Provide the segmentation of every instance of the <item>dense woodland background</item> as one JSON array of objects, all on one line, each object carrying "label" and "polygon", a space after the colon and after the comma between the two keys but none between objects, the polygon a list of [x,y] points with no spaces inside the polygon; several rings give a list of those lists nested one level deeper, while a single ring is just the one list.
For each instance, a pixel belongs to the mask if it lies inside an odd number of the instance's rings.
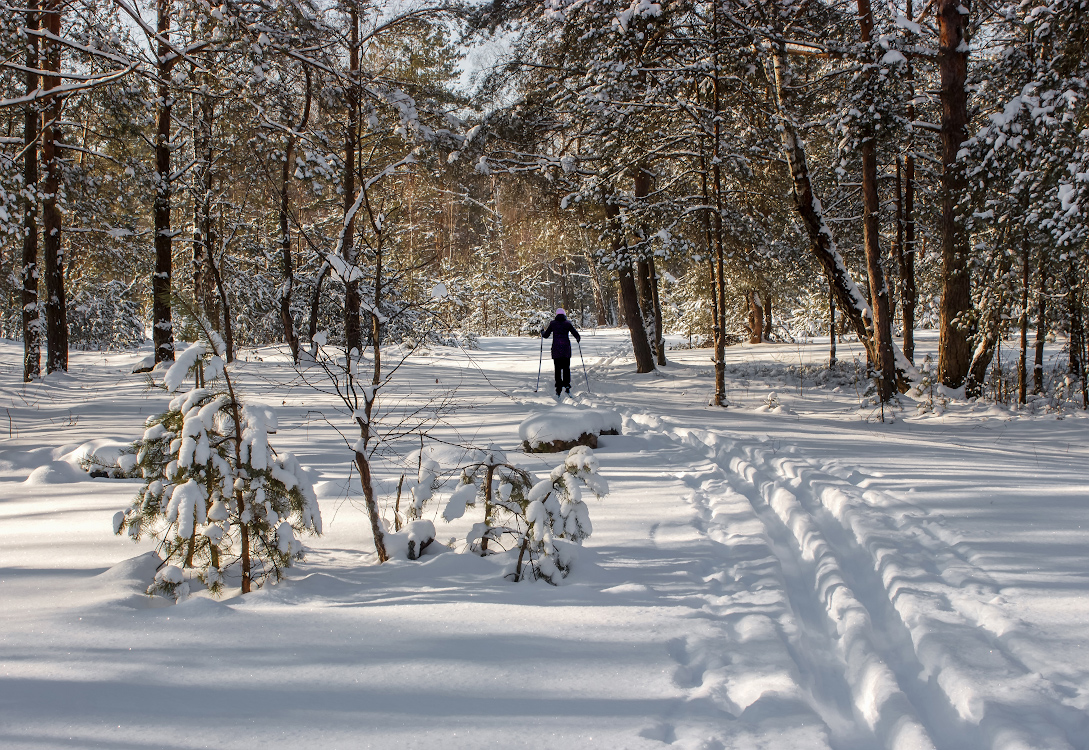
[{"label": "dense woodland background", "polygon": [[[1043,390],[1087,405],[1084,314],[1089,266],[1089,0],[829,2],[498,0],[489,4],[394,5],[357,2],[157,0],[45,0],[3,6],[0,31],[0,336],[25,341],[25,379],[67,367],[68,349],[127,348],[153,333],[156,362],[173,359],[175,342],[194,339],[197,318],[209,320],[229,348],[284,342],[299,360],[320,341],[363,352],[385,342],[471,341],[474,335],[532,333],[562,304],[580,326],[626,324],[640,372],[667,365],[663,331],[715,349],[718,403],[724,403],[724,346],[836,332],[865,342],[876,395],[887,400],[913,376],[914,328],[939,328],[939,359],[923,368],[948,387],[1013,403]],[[1051,335],[1068,342],[1062,363],[1044,363],[1042,343]],[[1003,347],[1020,352],[1012,369],[995,353]]]}]

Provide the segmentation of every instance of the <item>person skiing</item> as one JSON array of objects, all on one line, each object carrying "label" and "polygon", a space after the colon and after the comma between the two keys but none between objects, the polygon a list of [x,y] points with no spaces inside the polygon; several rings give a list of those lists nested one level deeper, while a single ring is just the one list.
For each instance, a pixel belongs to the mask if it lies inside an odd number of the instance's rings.
[{"label": "person skiing", "polygon": [[570,343],[569,334],[574,334],[576,341],[581,341],[581,336],[574,327],[567,319],[564,308],[557,308],[556,316],[542,333],[542,337],[547,338],[552,337],[551,356],[554,362],[556,396],[560,395],[563,388],[569,396],[571,380],[570,365],[572,350]]}]

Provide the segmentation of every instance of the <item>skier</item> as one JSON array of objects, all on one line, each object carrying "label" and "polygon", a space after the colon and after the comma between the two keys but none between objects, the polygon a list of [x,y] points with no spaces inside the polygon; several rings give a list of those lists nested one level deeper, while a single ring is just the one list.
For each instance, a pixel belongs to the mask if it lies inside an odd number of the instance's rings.
[{"label": "skier", "polygon": [[554,362],[555,372],[555,385],[557,398],[561,393],[561,387],[569,396],[571,383],[570,364],[572,352],[570,343],[569,334],[573,334],[577,341],[581,342],[581,336],[567,319],[563,308],[558,308],[554,319],[542,333],[542,337],[548,338],[552,335],[551,354]]}]

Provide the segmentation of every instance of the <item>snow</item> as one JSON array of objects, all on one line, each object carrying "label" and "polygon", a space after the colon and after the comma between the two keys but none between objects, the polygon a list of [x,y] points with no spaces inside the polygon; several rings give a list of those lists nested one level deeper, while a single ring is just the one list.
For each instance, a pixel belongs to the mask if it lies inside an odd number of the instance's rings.
[{"label": "snow", "polygon": [[45,465],[35,468],[26,479],[24,485],[41,485],[62,484],[80,482],[88,476],[66,461],[53,461]]},{"label": "snow", "polygon": [[[277,533],[277,545],[306,544],[306,556],[282,582],[241,597],[231,577],[219,601],[194,586],[175,600],[143,594],[154,577],[181,581],[180,569],[159,565],[154,540],[114,536],[111,520],[144,484],[141,480],[91,478],[77,467],[82,456],[112,459],[172,398],[130,371],[139,354],[72,354],[70,377],[23,385],[18,345],[0,341],[0,398],[13,423],[0,448],[0,741],[4,748],[482,747],[877,748],[1085,748],[1089,731],[1089,501],[1089,420],[1079,408],[1057,412],[1039,398],[1022,411],[936,392],[930,409],[922,392],[887,411],[888,421],[857,392],[850,367],[824,368],[828,341],[734,346],[727,349],[728,410],[706,407],[715,381],[707,350],[672,350],[668,368],[636,375],[627,331],[601,329],[581,341],[594,395],[582,392],[562,406],[535,392],[538,341],[482,337],[470,361],[462,350],[440,347],[408,362],[379,394],[378,408],[424,409],[438,389],[456,383],[458,410],[444,414],[423,457],[414,434],[377,457],[374,483],[383,502],[392,501],[401,475],[421,489],[422,517],[386,539],[392,550],[436,536],[419,561],[401,553],[377,565],[349,449],[335,428],[354,430],[350,413],[297,377],[287,352],[265,349],[231,367],[235,386],[256,405],[248,429],[277,427],[270,470],[322,480],[310,494],[322,537]],[[560,586],[506,580],[504,554],[481,558],[446,546],[482,519],[472,484],[451,513],[464,446],[496,446],[544,482],[530,492],[545,512],[553,469],[562,461],[561,482],[596,463],[610,493],[603,499],[580,493],[594,528]],[[589,454],[521,454],[517,447],[529,420],[562,427],[605,414],[624,430]],[[918,358],[934,352],[935,334],[917,332]],[[1061,339],[1046,347],[1049,365],[1064,358]],[[856,343],[839,343],[840,358],[862,355]],[[226,515],[219,500],[207,516]],[[194,496],[191,517],[205,507]]]},{"label": "snow", "polygon": [[202,358],[206,351],[205,346],[201,341],[192,344],[179,354],[164,376],[163,383],[169,392],[176,392],[196,363]]},{"label": "snow", "polygon": [[880,61],[882,65],[893,65],[907,62],[906,58],[902,53],[897,50],[888,50],[883,56]]},{"label": "snow", "polygon": [[561,404],[533,415],[523,421],[518,428],[518,438],[528,442],[532,447],[557,440],[567,441],[576,439],[585,434],[598,434],[611,430],[620,431],[622,424],[620,414],[612,410],[576,405]]}]

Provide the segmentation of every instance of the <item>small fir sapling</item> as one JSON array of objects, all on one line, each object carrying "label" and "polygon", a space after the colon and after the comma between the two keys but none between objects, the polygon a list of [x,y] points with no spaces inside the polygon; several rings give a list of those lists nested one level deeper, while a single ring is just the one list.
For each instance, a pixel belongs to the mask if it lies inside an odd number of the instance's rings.
[{"label": "small fir sapling", "polygon": [[188,576],[195,575],[214,595],[222,592],[226,568],[238,564],[243,594],[270,578],[279,581],[285,569],[304,556],[298,533],[322,533],[321,515],[308,473],[291,454],[274,452],[267,439],[276,430],[276,417],[269,408],[239,401],[222,356],[223,344],[213,332],[206,342],[197,342],[179,354],[163,378],[163,388],[176,394],[190,374],[203,386],[175,396],[164,413],[148,418],[143,436],[132,445],[136,470],[147,481],[128,509],[114,515],[114,531],[137,540],[147,533],[160,540],[159,553],[165,560],[148,592],[184,598],[189,592]]},{"label": "small fir sapling", "polygon": [[451,493],[442,517],[449,522],[462,517],[468,508],[483,505],[483,521],[473,525],[466,538],[466,548],[473,553],[486,555],[498,552],[497,547],[518,551],[516,562],[506,575],[516,582],[528,576],[555,584],[569,573],[574,559],[574,547],[590,536],[592,529],[588,509],[582,498],[580,483],[600,498],[608,493],[608,483],[598,472],[598,462],[591,449],[585,446],[575,446],[552,472],[549,478],[539,482],[528,472],[510,463],[502,452],[494,447],[485,452],[482,458],[463,469],[459,486]]},{"label": "small fir sapling", "polygon": [[535,579],[543,579],[555,585],[558,579],[568,576],[574,560],[575,547],[592,534],[592,528],[588,508],[582,499],[581,484],[600,500],[609,492],[608,483],[600,474],[598,461],[592,450],[585,446],[576,446],[569,451],[563,463],[553,469],[549,478],[534,485],[527,496],[528,503],[524,513],[528,528],[520,545],[518,559],[511,574],[515,582],[529,574]]}]

